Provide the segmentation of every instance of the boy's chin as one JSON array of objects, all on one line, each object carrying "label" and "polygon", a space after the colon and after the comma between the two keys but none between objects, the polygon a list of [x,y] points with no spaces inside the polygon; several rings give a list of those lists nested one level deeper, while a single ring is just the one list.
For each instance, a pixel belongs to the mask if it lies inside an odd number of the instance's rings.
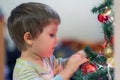
[{"label": "boy's chin", "polygon": [[46,55],[42,56],[45,58],[49,58],[54,54],[48,54]]},{"label": "boy's chin", "polygon": [[51,54],[46,57],[49,58],[54,54]]}]

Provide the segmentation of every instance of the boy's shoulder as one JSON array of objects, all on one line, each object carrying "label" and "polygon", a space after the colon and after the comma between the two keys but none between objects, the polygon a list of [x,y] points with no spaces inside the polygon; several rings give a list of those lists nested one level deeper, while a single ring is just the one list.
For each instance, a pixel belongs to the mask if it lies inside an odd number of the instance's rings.
[{"label": "boy's shoulder", "polygon": [[16,62],[15,69],[14,67],[14,72],[18,72],[17,73],[19,72],[19,74],[23,73],[21,74],[28,72],[26,73],[31,72],[35,73],[35,72],[39,74],[46,73],[48,72],[44,67],[33,63],[23,59],[19,58],[18,58]]},{"label": "boy's shoulder", "polygon": [[28,72],[28,70],[32,70],[34,67],[35,66],[31,63],[23,59],[19,58],[16,60],[15,68],[14,66],[14,72],[18,72],[16,73],[20,72],[19,73],[23,72],[27,70]]},{"label": "boy's shoulder", "polygon": [[[35,66],[32,63],[29,62],[20,58],[17,59],[15,67],[14,67],[13,77],[15,80],[18,80],[19,78],[25,78],[24,80],[28,80],[29,78],[37,76],[38,75],[35,69]],[[27,75],[30,75],[30,76],[27,76]],[[27,77],[26,76],[27,76]],[[26,77],[26,78],[25,78]],[[28,78],[28,79],[27,79]]]}]

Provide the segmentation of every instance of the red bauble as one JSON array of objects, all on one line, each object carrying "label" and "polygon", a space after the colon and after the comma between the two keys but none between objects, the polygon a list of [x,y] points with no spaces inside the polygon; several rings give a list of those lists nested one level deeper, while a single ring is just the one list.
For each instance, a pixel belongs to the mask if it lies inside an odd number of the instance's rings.
[{"label": "red bauble", "polygon": [[87,62],[83,64],[81,68],[81,70],[82,70],[84,75],[88,73],[92,73],[96,72],[97,68],[96,65],[89,62]]},{"label": "red bauble", "polygon": [[103,23],[107,21],[108,20],[108,16],[107,15],[99,14],[98,16],[98,20]]},{"label": "red bauble", "polygon": [[113,35],[110,39],[110,42],[113,46],[114,44],[114,39]]},{"label": "red bauble", "polygon": [[104,37],[106,43],[108,43],[108,40],[106,34]]},{"label": "red bauble", "polygon": [[107,47],[107,42],[104,42],[104,44],[102,44],[102,47],[103,49]]}]

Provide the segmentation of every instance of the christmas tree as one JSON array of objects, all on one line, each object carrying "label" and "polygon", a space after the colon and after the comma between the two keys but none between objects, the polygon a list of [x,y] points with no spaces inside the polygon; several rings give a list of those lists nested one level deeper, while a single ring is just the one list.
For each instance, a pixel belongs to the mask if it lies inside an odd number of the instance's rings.
[{"label": "christmas tree", "polygon": [[86,53],[86,55],[89,60],[89,61],[80,66],[76,73],[75,73],[71,79],[72,80],[114,80],[114,69],[113,52],[113,44],[114,46],[113,40],[114,36],[113,38],[113,27],[114,23],[113,14],[114,16],[113,11],[113,0],[104,0],[104,2],[100,5],[98,7],[94,7],[92,10],[92,12],[98,14],[97,19],[98,17],[98,21],[102,23],[102,25],[105,41],[103,45],[104,50],[101,52],[104,54],[99,54],[99,52],[95,52],[89,47],[85,47],[84,50]]}]

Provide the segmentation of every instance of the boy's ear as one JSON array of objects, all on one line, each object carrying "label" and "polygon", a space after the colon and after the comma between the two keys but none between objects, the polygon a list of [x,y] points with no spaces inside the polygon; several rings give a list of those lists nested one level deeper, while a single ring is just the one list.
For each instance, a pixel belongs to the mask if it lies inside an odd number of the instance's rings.
[{"label": "boy's ear", "polygon": [[32,36],[30,32],[26,32],[24,35],[24,40],[26,44],[31,45],[32,45],[33,41],[33,40]]}]

